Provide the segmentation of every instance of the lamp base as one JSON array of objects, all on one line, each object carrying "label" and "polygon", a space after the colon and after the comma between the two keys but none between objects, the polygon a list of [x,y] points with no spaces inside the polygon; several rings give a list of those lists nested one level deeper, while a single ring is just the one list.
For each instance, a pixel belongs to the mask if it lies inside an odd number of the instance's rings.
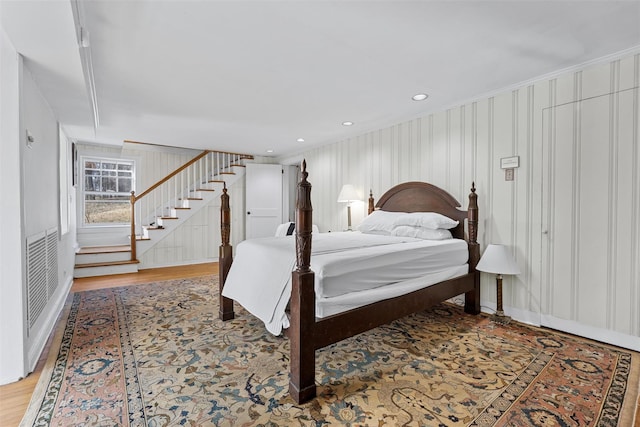
[{"label": "lamp base", "polygon": [[511,317],[504,314],[504,312],[498,312],[491,316],[491,320],[497,323],[505,325],[510,323],[511,321]]}]

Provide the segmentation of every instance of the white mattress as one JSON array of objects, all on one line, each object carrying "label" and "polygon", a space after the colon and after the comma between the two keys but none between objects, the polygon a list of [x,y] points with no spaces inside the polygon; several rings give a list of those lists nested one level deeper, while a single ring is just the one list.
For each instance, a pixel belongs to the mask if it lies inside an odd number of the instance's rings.
[{"label": "white mattress", "polygon": [[468,260],[468,246],[464,240],[457,239],[437,240],[421,240],[367,247],[346,251],[314,255],[311,261],[311,268],[315,273],[315,290],[317,298],[330,298],[353,292],[368,290],[393,283],[405,281],[466,264]]},{"label": "white mattress", "polygon": [[[371,235],[356,232],[318,234],[313,236],[311,267],[316,274],[317,316],[325,316],[383,299],[396,296],[380,289],[391,283],[402,283],[417,287],[409,291],[398,285],[393,292],[406,293],[429,285],[429,275],[437,280],[431,282],[436,283],[462,271],[466,273],[468,252],[466,242],[458,239],[431,241],[412,238]],[[268,330],[276,335],[289,326],[289,321],[285,311],[291,295],[291,272],[295,267],[295,242],[292,236],[278,238],[268,238],[247,240],[238,245],[235,258],[224,286],[223,295],[238,302],[246,309],[264,322]],[[358,301],[358,293],[363,299]]]}]

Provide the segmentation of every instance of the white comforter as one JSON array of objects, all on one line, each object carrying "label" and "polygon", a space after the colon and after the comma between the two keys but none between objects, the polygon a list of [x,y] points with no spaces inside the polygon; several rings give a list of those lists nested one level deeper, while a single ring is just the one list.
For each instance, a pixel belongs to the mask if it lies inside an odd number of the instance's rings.
[{"label": "white comforter", "polygon": [[[311,268],[316,274],[315,290],[317,297],[334,296],[341,293],[346,294],[370,287],[381,286],[371,283],[375,278],[366,276],[362,279],[356,280],[345,279],[341,282],[335,276],[350,275],[355,278],[358,271],[367,271],[366,264],[379,266],[398,264],[400,260],[412,257],[413,251],[429,246],[439,246],[445,249],[435,255],[436,259],[446,261],[447,266],[464,264],[467,260],[466,242],[426,241],[414,238],[383,236],[353,232],[313,234]],[[289,326],[289,320],[285,312],[291,293],[291,273],[295,267],[295,236],[275,238],[271,237],[243,241],[238,245],[232,266],[224,286],[223,295],[240,303],[244,308],[263,321],[270,332],[276,335]],[[394,280],[389,280],[389,283],[412,279],[424,275],[423,271],[414,271],[414,263],[408,262],[403,269],[394,273]],[[323,275],[335,277],[333,287],[325,289],[321,286]],[[447,247],[457,247],[457,252],[446,251]],[[432,261],[420,263],[431,269]],[[371,275],[377,276],[381,274],[379,270]],[[436,262],[440,269],[440,263]]]}]

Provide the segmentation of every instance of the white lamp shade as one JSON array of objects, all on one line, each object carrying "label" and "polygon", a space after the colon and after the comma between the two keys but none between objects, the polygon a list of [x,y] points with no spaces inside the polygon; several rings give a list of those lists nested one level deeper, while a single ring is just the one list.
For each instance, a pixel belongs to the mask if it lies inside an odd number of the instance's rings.
[{"label": "white lamp shade", "polygon": [[361,200],[361,196],[354,186],[350,184],[345,184],[347,185],[343,185],[338,197],[337,202],[345,202],[350,203],[348,202],[354,201]]},{"label": "white lamp shade", "polygon": [[490,244],[486,249],[476,267],[477,270],[489,273],[500,274],[520,274],[520,269],[509,252],[507,247],[503,245]]}]

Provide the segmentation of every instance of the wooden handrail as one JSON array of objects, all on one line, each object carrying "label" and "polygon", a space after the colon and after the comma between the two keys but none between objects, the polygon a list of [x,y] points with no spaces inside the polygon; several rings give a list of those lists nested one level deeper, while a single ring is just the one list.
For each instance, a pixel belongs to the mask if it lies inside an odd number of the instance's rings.
[{"label": "wooden handrail", "polygon": [[[140,141],[128,140],[124,139],[123,142],[132,144],[147,145],[162,147],[167,148],[171,148],[184,149],[184,147],[168,145]],[[240,156],[245,159],[249,159],[253,160],[253,155],[244,154],[242,153],[228,152],[224,152],[220,151],[220,153]],[[207,150],[210,152],[217,152],[217,150]]]},{"label": "wooden handrail", "polygon": [[[243,153],[221,152],[210,150],[205,150],[192,159],[152,185],[137,196],[133,190],[131,193],[130,199],[131,207],[131,234],[130,238],[131,252],[131,259],[132,261],[136,260],[137,255],[136,246],[136,236],[135,231],[136,227],[135,222],[135,203],[169,180],[194,164],[206,156],[211,153],[217,153],[225,155],[237,156],[240,160],[247,159],[253,159],[253,155],[241,154]],[[135,141],[126,141],[124,142],[136,143],[140,143]]]},{"label": "wooden handrail", "polygon": [[201,153],[163,178],[154,184],[146,190],[140,194],[135,197],[135,202],[139,200],[147,194],[148,194],[156,188],[163,184],[176,175],[210,153],[210,150],[206,150]]}]

